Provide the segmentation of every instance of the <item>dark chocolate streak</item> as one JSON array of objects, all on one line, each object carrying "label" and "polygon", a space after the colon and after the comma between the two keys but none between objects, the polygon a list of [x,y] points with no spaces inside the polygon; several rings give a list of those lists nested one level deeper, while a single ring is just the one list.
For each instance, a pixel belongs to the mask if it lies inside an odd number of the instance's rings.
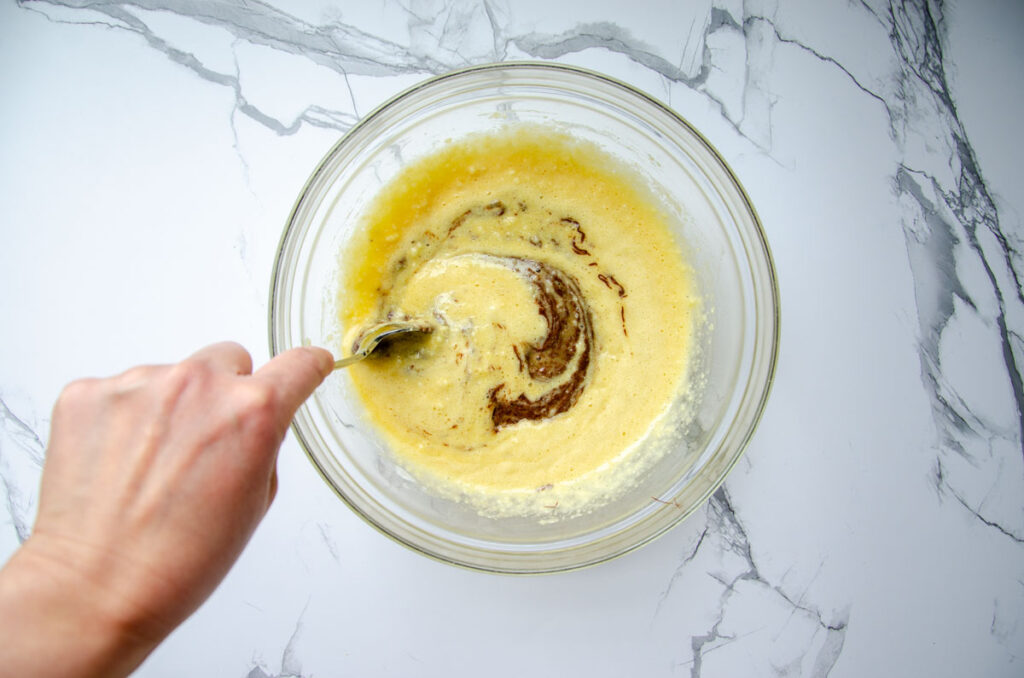
[{"label": "dark chocolate streak", "polygon": [[471,216],[484,216],[499,217],[504,215],[506,211],[506,206],[502,201],[498,200],[483,206],[468,209],[453,220],[448,230],[449,236],[463,225],[467,218]]},{"label": "dark chocolate streak", "polygon": [[505,384],[500,384],[489,392],[489,405],[495,430],[526,420],[537,420],[552,417],[568,410],[576,403],[585,386],[585,381],[590,364],[590,354],[594,341],[591,315],[577,282],[572,276],[546,263],[512,257],[499,257],[501,261],[528,279],[534,285],[538,311],[547,322],[548,331],[540,345],[524,345],[523,359],[529,376],[538,381],[548,381],[563,374],[579,351],[573,372],[563,383],[533,400],[522,393],[512,399],[504,396]]},{"label": "dark chocolate streak", "polygon": [[[558,385],[533,401],[524,393],[512,396],[503,382],[489,391],[488,402],[495,431],[523,420],[538,420],[553,417],[573,407],[584,389],[591,362],[591,352],[594,340],[591,314],[575,278],[552,265],[526,258],[484,255],[508,267],[525,278],[533,285],[539,314],[547,321],[548,332],[538,345],[512,345],[521,372],[526,371],[532,379],[541,382],[549,381],[561,376],[573,365],[573,372]],[[451,221],[445,237],[449,237],[470,219],[502,217],[510,210],[513,216],[527,211],[528,205],[521,201],[507,204],[497,199],[491,203],[478,205],[464,211]],[[569,246],[576,255],[591,257],[591,252],[583,246],[588,237],[578,220],[570,215],[557,220],[566,228]],[[617,291],[620,298],[627,296],[624,287],[611,275],[599,274],[600,281],[609,288]],[[540,250],[548,244],[538,236],[523,237],[526,242]],[[558,239],[551,238],[549,243],[556,248],[562,246]],[[623,334],[627,335],[624,307],[622,313]],[[591,260],[590,266],[598,266],[597,262]]]},{"label": "dark chocolate streak", "polygon": [[579,222],[575,219],[571,217],[560,218],[560,222],[567,225],[573,229],[575,233],[570,238],[570,245],[573,251],[578,255],[589,256],[590,252],[581,246],[586,239],[586,234],[582,229]]}]

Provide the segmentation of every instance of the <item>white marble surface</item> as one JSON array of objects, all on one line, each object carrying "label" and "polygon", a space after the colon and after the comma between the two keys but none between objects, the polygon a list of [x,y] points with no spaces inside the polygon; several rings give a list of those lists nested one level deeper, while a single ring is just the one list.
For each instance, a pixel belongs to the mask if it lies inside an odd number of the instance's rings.
[{"label": "white marble surface", "polygon": [[552,59],[605,71],[653,94],[691,120],[727,158],[757,205],[776,258],[782,297],[782,343],[775,390],[747,454],[708,506],[651,546],[588,571],[537,578],[497,577],[450,568],[407,551],[362,523],[331,495],[292,438],[281,449],[281,491],[267,519],[224,584],[138,671],[139,676],[690,676],[1016,676],[1024,673],[1024,320],[1020,112],[1024,106],[1024,7],[1017,0],[940,2],[714,0],[687,2],[394,1],[366,2],[214,0],[7,0],[0,4],[0,399],[0,557],[9,555],[30,530],[52,403],[64,383],[78,376],[111,374],[135,363],[177,360],[204,343],[233,337],[265,360],[267,296],[274,249],[293,201],[316,161],[348,127],[387,97],[428,76],[468,64],[515,58]]}]

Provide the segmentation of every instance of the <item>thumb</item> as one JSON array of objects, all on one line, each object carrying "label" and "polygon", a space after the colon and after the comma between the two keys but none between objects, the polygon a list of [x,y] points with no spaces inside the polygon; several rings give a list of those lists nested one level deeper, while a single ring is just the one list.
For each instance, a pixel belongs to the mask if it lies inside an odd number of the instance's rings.
[{"label": "thumb", "polygon": [[324,349],[315,347],[297,347],[279,354],[255,372],[252,378],[265,382],[277,395],[277,402],[282,414],[289,420],[293,417],[296,410],[313,392],[334,369],[334,358],[330,352]]}]

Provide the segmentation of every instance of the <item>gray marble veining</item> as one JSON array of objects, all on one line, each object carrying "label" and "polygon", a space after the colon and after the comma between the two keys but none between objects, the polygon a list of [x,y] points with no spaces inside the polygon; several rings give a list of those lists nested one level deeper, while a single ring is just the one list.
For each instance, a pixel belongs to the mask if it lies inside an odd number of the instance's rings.
[{"label": "gray marble veining", "polygon": [[38,496],[37,488],[45,453],[45,445],[35,430],[13,412],[4,400],[0,397],[0,422],[3,434],[0,438],[0,483],[3,487],[6,509],[19,542],[24,542],[29,536]]},{"label": "gray marble veining", "polygon": [[[1024,356],[1024,298],[1020,285],[1021,260],[1015,234],[1005,231],[950,93],[943,59],[941,2],[915,5],[906,4],[890,9],[891,37],[899,62],[899,89],[889,107],[897,131],[896,142],[904,155],[894,177],[894,187],[904,206],[903,223],[918,302],[922,378],[932,401],[933,416],[940,436],[935,477],[937,490],[951,494],[970,514],[1017,542],[1024,533],[1024,464],[1020,463],[1024,448],[1024,391],[1021,378]],[[991,381],[985,392],[966,393],[944,367],[944,360],[966,359],[955,337],[973,325],[987,337],[987,346],[981,350],[998,354],[1002,369],[986,375]],[[981,478],[994,479],[1003,486],[994,494]],[[917,139],[921,129],[931,131],[930,140]],[[944,343],[954,344],[944,351]]]},{"label": "gray marble veining", "polygon": [[[711,625],[705,632],[690,638],[692,659],[684,663],[693,677],[701,676],[704,656],[718,649],[734,643],[742,644],[744,638],[758,630],[759,620],[745,620],[739,623],[730,617],[730,606],[734,597],[758,598],[761,605],[771,609],[760,611],[766,617],[780,611],[786,618],[778,632],[780,636],[784,631],[800,636],[800,642],[793,645],[797,650],[783,657],[772,657],[772,664],[786,666],[797,675],[827,676],[841,654],[850,617],[848,609],[826,616],[806,599],[807,591],[787,592],[781,585],[768,581],[757,567],[750,539],[733,506],[725,487],[718,489],[709,501],[705,515],[706,525],[682,560],[659,599],[655,615],[670,598],[674,584],[689,569],[706,572],[720,587],[716,612]],[[691,565],[702,553],[711,552],[704,561]]]}]

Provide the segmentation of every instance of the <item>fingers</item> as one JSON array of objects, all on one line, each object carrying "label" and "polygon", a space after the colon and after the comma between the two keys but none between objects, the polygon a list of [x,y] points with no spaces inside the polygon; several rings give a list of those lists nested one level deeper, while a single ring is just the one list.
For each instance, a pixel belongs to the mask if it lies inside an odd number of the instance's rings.
[{"label": "fingers", "polygon": [[240,344],[233,342],[220,342],[202,348],[191,356],[189,360],[204,362],[211,365],[228,370],[239,375],[250,375],[253,367],[251,356]]},{"label": "fingers", "polygon": [[289,420],[300,404],[305,401],[327,376],[333,371],[334,359],[330,352],[317,347],[298,347],[279,354],[256,372],[253,378],[264,382],[272,387],[278,396],[280,406],[287,409]]}]

